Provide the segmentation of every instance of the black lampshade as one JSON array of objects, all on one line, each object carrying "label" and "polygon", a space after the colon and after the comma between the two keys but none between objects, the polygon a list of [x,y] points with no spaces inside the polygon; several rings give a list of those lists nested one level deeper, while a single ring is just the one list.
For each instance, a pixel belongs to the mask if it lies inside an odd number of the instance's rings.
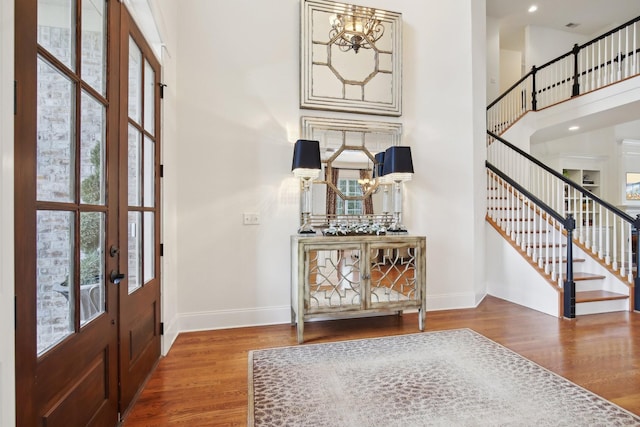
[{"label": "black lampshade", "polygon": [[374,156],[375,162],[374,168],[373,171],[373,178],[378,178],[382,176],[383,174],[383,166],[384,162],[385,152],[379,152]]},{"label": "black lampshade", "polygon": [[292,165],[292,170],[296,175],[303,176],[306,171],[317,170],[317,171],[321,170],[321,163],[319,141],[313,140],[304,140],[302,139],[295,142]]},{"label": "black lampshade", "polygon": [[385,151],[384,158],[384,162],[382,175],[384,176],[392,174],[396,174],[401,180],[409,179],[414,172],[410,147],[404,146],[392,146]]}]

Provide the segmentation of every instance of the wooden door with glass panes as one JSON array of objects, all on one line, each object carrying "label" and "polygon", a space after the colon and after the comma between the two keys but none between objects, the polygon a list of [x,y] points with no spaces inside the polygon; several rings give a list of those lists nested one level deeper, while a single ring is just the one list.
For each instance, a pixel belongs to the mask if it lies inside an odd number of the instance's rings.
[{"label": "wooden door with glass panes", "polygon": [[16,404],[17,426],[113,426],[117,419],[118,408],[117,359],[117,287],[108,281],[109,271],[117,269],[118,258],[109,256],[109,247],[117,244],[117,171],[117,134],[113,126],[117,121],[118,80],[108,72],[112,61],[110,35],[118,32],[118,16],[114,1],[82,0],[20,0],[15,2],[16,30],[15,198],[16,308]]},{"label": "wooden door with glass panes", "polygon": [[121,406],[126,409],[160,356],[160,272],[159,233],[160,226],[159,209],[160,194],[159,181],[159,90],[160,67],[151,50],[124,7],[122,13],[121,62],[122,90],[121,95],[126,101],[126,108],[121,109],[121,119],[120,138],[121,164],[127,167],[120,170],[120,233],[122,242],[121,255],[124,262],[120,269],[126,278],[119,290],[120,310],[120,360]]}]

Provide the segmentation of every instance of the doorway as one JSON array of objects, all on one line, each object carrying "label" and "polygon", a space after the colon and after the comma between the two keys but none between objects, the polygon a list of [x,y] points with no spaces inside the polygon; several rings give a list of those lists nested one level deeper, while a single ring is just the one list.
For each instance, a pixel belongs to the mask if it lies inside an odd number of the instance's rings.
[{"label": "doorway", "polygon": [[115,0],[15,0],[16,56],[15,174],[16,412],[18,426],[115,426],[160,356],[159,189],[159,64],[123,5]]}]

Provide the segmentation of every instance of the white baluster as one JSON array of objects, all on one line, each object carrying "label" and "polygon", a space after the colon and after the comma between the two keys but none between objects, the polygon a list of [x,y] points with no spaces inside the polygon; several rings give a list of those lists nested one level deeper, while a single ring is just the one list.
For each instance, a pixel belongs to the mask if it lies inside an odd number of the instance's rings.
[{"label": "white baluster", "polygon": [[617,81],[621,80],[622,76],[622,46],[621,31],[618,31],[618,52],[617,56],[618,60],[617,65],[617,74],[616,79]]},{"label": "white baluster", "polygon": [[531,209],[531,201],[527,198],[524,202],[524,206],[526,210],[527,222],[527,238],[528,242],[527,247],[527,254],[530,258],[532,255],[532,245],[535,244],[532,240],[532,230],[531,223],[533,219]]},{"label": "white baluster", "polygon": [[633,61],[632,74],[634,75],[638,73],[638,72],[637,63],[638,65],[637,56],[636,44],[637,42],[637,35],[636,30],[637,26],[637,22],[633,24]]},{"label": "white baluster", "polygon": [[613,225],[613,239],[612,244],[613,252],[612,267],[614,271],[618,271],[617,254],[617,234],[618,236],[617,223],[622,220],[614,216]]},{"label": "white baluster", "polygon": [[601,40],[599,40],[598,43],[598,69],[597,88],[601,87],[602,83],[602,69],[601,50]]},{"label": "white baluster", "polygon": [[613,214],[611,212],[607,211],[606,216],[606,235],[605,258],[605,264],[607,265],[611,265],[611,245],[610,222],[610,218]]},{"label": "white baluster", "polygon": [[[628,274],[627,278],[629,283],[633,284],[634,280],[633,275],[633,270],[632,265],[633,261],[632,238],[632,226],[629,222],[628,227],[629,225],[628,242]],[[640,268],[640,266],[637,267]]]},{"label": "white baluster", "polygon": [[630,59],[628,55],[629,55],[629,28],[628,26],[624,29],[625,33],[625,50],[624,54],[625,54],[624,76],[625,78],[629,77],[629,65]]},{"label": "white baluster", "polygon": [[590,222],[592,239],[591,244],[591,249],[593,254],[597,254],[596,227],[596,209],[595,202],[592,198],[587,198],[590,204],[587,206],[591,206],[590,211],[591,209],[591,213]]},{"label": "white baluster", "polygon": [[625,239],[628,239],[628,235],[626,230],[627,228],[627,223],[622,221],[621,225],[621,229],[620,250],[620,261],[621,259],[620,275],[624,277],[626,275],[625,256],[626,258],[625,245]]},{"label": "white baluster", "polygon": [[[544,229],[545,229],[543,222],[543,217],[542,212],[541,210],[538,216],[538,225],[537,229],[539,230],[540,235],[540,239],[542,242],[543,230]],[[542,268],[544,264],[543,259],[543,255],[542,257],[543,249],[541,245],[536,252],[537,258],[538,256],[537,262],[539,267]],[[548,243],[548,234],[544,233],[545,240],[545,244]],[[535,258],[534,261],[536,261]]]},{"label": "white baluster", "polygon": [[[597,219],[598,227],[598,259],[604,259],[603,240],[603,236],[602,217],[603,213],[602,209],[602,205],[598,203],[598,211],[599,213],[597,217],[594,217],[594,226]],[[595,200],[594,202],[594,210],[595,208]]]},{"label": "white baluster", "polygon": [[[553,219],[552,222],[552,228],[551,228],[553,235],[552,243],[551,248],[551,253],[552,271],[551,276],[554,281],[557,279],[556,260],[556,239],[557,235],[555,225],[555,219]],[[550,245],[547,245],[548,249]]]}]

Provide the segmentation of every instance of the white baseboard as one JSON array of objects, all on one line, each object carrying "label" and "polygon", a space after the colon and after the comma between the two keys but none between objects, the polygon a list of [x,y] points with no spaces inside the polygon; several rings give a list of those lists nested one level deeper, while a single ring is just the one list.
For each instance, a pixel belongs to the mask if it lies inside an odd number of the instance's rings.
[{"label": "white baseboard", "polygon": [[432,311],[438,311],[456,309],[475,308],[482,299],[478,299],[477,295],[472,292],[467,292],[465,293],[458,293],[434,295],[427,295],[427,312]]},{"label": "white baseboard", "polygon": [[282,306],[246,309],[226,310],[203,312],[185,313],[179,315],[179,332],[224,329],[241,327],[258,326],[277,324],[290,323],[291,319],[291,308],[288,306]]},{"label": "white baseboard", "polygon": [[[224,329],[243,327],[258,326],[291,323],[291,307],[287,306],[281,306],[245,309],[225,310],[202,312],[185,313],[178,315],[178,320],[172,324],[170,328],[165,327],[165,343],[167,352],[175,337],[181,332]],[[435,311],[451,309],[472,308],[477,306],[477,296],[473,293],[460,293],[456,294],[427,295],[427,311]]]},{"label": "white baseboard", "polygon": [[178,320],[176,316],[169,322],[164,321],[164,334],[162,338],[162,355],[166,356],[176,339],[180,332],[178,328]]}]

